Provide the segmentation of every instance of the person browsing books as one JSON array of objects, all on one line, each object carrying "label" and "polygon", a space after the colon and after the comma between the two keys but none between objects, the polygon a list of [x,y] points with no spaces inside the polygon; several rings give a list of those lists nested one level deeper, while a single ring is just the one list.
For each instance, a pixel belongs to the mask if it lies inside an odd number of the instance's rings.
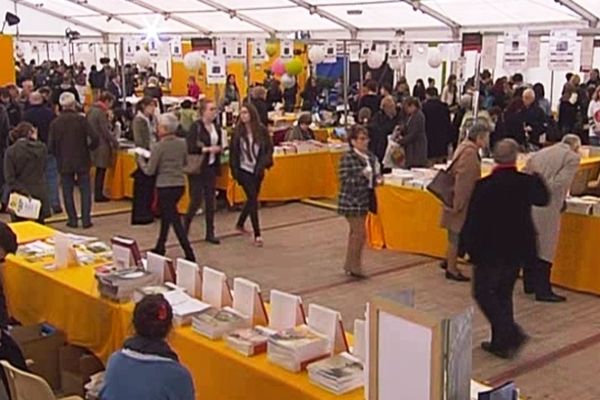
[{"label": "person browsing books", "polygon": [[144,173],[151,176],[156,174],[156,184],[161,215],[160,233],[155,248],[151,251],[157,254],[164,255],[166,251],[165,247],[170,227],[172,225],[187,260],[195,261],[194,253],[184,229],[177,208],[177,204],[183,194],[185,185],[185,176],[183,170],[187,156],[187,147],[185,140],[175,136],[178,125],[177,117],[171,113],[165,113],[158,116],[158,134],[160,141],[153,147],[149,161],[142,157],[138,157],[138,164]]},{"label": "person browsing books", "polygon": [[[20,122],[10,133],[10,138],[13,143],[6,151],[4,158],[4,177],[10,191],[39,200],[42,204],[37,222],[43,223],[45,218],[50,215],[50,210],[45,172],[48,152],[46,145],[37,139],[37,130],[30,122]],[[21,219],[12,213],[11,218],[14,222]]]},{"label": "person browsing books", "polygon": [[265,170],[270,168],[273,164],[273,145],[266,127],[261,124],[256,108],[250,103],[245,103],[240,109],[240,119],[234,131],[230,153],[230,169],[233,177],[242,187],[246,195],[247,200],[236,224],[236,228],[240,233],[245,233],[244,225],[248,216],[250,217],[254,233],[254,244],[260,247],[264,243],[261,235],[258,212],[260,188],[264,177]]},{"label": "person browsing books", "polygon": [[100,400],[130,400],[134,399],[155,400],[195,400],[195,393],[192,377],[188,370],[180,364],[177,354],[171,348],[166,340],[172,326],[173,313],[170,305],[161,294],[145,296],[136,306],[133,315],[134,336],[126,340],[122,349],[112,354],[108,362],[103,386],[100,393]]}]

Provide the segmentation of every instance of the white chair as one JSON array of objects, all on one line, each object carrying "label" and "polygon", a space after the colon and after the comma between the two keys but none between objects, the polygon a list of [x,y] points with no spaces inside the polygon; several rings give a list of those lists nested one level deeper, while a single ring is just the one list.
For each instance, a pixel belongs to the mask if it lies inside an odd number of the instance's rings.
[{"label": "white chair", "polygon": [[72,396],[57,398],[53,393],[49,385],[43,378],[20,370],[12,366],[11,364],[4,360],[0,360],[0,364],[4,370],[12,400],[84,400],[78,396]]}]

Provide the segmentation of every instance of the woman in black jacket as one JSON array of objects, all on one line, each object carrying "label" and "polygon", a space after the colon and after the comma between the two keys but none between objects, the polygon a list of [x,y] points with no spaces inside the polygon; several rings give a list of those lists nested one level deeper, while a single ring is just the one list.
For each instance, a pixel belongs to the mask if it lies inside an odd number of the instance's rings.
[{"label": "woman in black jacket", "polygon": [[247,200],[236,224],[236,229],[242,234],[246,233],[244,226],[246,219],[250,216],[254,234],[254,244],[260,248],[263,244],[260,228],[258,212],[260,188],[264,177],[265,170],[270,168],[273,164],[273,146],[272,141],[265,126],[261,124],[256,108],[251,103],[245,103],[240,110],[240,118],[234,132],[230,152],[230,169],[233,177],[242,187],[246,195]]},{"label": "woman in black jacket", "polygon": [[318,90],[316,78],[310,77],[306,82],[305,88],[301,94],[302,100],[302,106],[301,111],[311,111],[316,104],[317,104]]},{"label": "woman in black jacket", "polygon": [[579,107],[579,96],[576,87],[569,83],[565,85],[563,94],[560,103],[559,108],[558,127],[562,136],[571,133],[580,135],[579,125],[581,125],[578,119]]},{"label": "woman in black jacket", "polygon": [[218,109],[213,101],[199,101],[198,107],[200,119],[193,123],[187,136],[188,154],[203,154],[204,157],[200,171],[196,171],[188,174],[190,197],[189,207],[184,219],[184,228],[188,233],[193,219],[200,207],[203,197],[205,206],[205,219],[206,223],[205,240],[210,243],[217,245],[221,243],[215,235],[214,222],[216,177],[220,175],[220,155],[222,151],[222,136],[220,127],[215,121]]},{"label": "woman in black jacket", "polygon": [[257,86],[252,89],[250,94],[250,98],[251,102],[257,110],[259,117],[260,122],[266,127],[268,127],[268,105],[266,99],[267,93],[266,89],[262,86]]},{"label": "woman in black jacket", "polygon": [[395,128],[400,122],[400,115],[397,110],[396,104],[394,100],[391,96],[385,96],[380,103],[380,110],[374,116],[368,127],[370,136],[369,151],[377,156],[377,157],[381,165],[383,162],[388,143],[388,136],[393,133]]}]

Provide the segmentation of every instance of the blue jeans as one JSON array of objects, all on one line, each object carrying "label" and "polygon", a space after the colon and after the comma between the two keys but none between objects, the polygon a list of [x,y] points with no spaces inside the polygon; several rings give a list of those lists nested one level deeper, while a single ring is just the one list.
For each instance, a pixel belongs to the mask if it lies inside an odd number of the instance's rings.
[{"label": "blue jeans", "polygon": [[60,208],[60,199],[58,189],[58,174],[57,163],[56,158],[52,155],[48,155],[47,159],[46,168],[46,177],[50,204],[52,208]]},{"label": "blue jeans", "polygon": [[91,224],[91,192],[89,171],[84,172],[63,174],[61,175],[63,196],[69,224],[76,225],[78,220],[77,213],[75,207],[73,195],[76,180],[79,187],[81,200],[81,218],[84,226]]}]

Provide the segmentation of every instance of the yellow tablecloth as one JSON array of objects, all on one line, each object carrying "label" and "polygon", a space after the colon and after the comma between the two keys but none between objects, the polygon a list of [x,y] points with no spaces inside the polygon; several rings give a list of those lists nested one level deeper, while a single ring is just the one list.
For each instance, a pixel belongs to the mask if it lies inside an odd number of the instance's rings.
[{"label": "yellow tablecloth", "polygon": [[[274,165],[266,174],[262,186],[260,196],[260,201],[281,201],[298,200],[306,198],[334,198],[338,191],[338,184],[337,171],[342,152],[323,152],[319,153],[295,154],[278,156],[274,157]],[[124,151],[119,151],[113,168],[108,170],[105,185],[111,199],[116,200],[133,197],[133,181],[131,175],[137,167],[134,156]],[[241,187],[235,183],[230,174],[228,165],[224,165],[217,181],[217,188],[226,191],[229,204],[241,203],[245,201],[245,196]],[[185,212],[189,203],[189,195],[187,188],[178,206],[180,212]]]},{"label": "yellow tablecloth", "polygon": [[[44,270],[42,266],[29,264],[17,257],[9,256],[4,269],[4,287],[11,314],[26,324],[47,321],[65,332],[70,343],[87,347],[105,361],[111,353],[121,347],[124,339],[131,334],[132,304],[119,305],[99,297],[92,267],[78,267],[52,272]],[[363,399],[362,389],[343,396],[335,396],[309,383],[306,373],[294,374],[268,363],[265,355],[249,358],[244,357],[231,350],[221,341],[211,341],[195,333],[189,328],[175,328],[168,339],[194,378],[198,399],[223,400],[274,399],[294,400],[329,399],[356,400]],[[34,223],[28,222],[14,225],[19,238],[38,239],[52,235],[52,231]]]},{"label": "yellow tablecloth", "polygon": [[[417,189],[385,185],[377,189],[378,215],[369,215],[367,226],[370,245],[375,248],[387,248],[392,250],[426,255],[440,258],[445,256],[447,241],[446,232],[439,225],[442,208],[437,199],[428,192]],[[596,240],[600,232],[600,218],[566,213],[562,215],[560,236],[554,266],[552,270],[552,282],[566,288],[600,295],[600,265],[596,248]]]}]

